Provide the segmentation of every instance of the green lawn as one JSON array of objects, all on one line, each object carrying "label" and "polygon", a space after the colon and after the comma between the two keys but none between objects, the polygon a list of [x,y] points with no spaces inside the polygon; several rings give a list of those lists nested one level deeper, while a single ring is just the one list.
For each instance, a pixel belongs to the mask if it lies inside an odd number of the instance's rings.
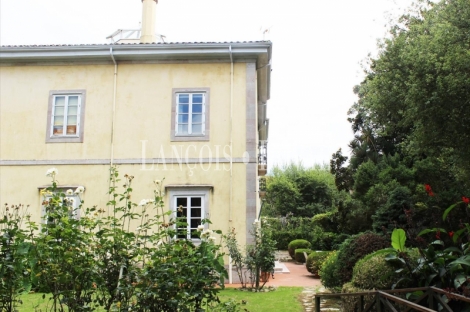
[{"label": "green lawn", "polygon": [[[302,291],[303,287],[279,287],[276,291],[256,293],[245,291],[241,291],[236,289],[228,288],[219,292],[221,301],[226,301],[232,299],[239,303],[245,303],[241,305],[241,309],[246,309],[250,312],[271,312],[275,311],[292,312],[299,312],[303,311],[302,306],[298,298]],[[48,301],[48,294],[45,299],[42,299],[43,294],[36,293],[34,294],[23,295],[20,300],[23,300],[23,305],[19,307],[18,311],[23,312],[45,312]],[[37,310],[33,307],[38,307],[38,310]]]}]

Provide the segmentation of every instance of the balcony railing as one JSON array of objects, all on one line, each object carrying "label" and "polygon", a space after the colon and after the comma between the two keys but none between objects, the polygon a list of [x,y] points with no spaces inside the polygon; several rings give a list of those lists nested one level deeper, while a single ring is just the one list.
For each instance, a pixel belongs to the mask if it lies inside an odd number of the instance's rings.
[{"label": "balcony railing", "polygon": [[263,140],[260,140],[258,146],[258,175],[262,176],[266,175],[267,171],[267,141]]}]

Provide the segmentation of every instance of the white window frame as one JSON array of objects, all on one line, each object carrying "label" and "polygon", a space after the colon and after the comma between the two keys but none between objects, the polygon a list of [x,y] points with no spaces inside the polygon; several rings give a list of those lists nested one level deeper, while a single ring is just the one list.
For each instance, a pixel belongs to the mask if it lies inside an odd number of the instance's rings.
[{"label": "white window frame", "polygon": [[[51,90],[49,96],[48,115],[46,137],[46,143],[83,143],[83,130],[85,106],[86,92],[85,90]],[[70,96],[78,96],[77,117],[77,121],[75,133],[71,134],[67,134],[68,113],[69,105],[68,106]],[[54,135],[54,125],[56,101],[57,97],[65,97],[65,100],[63,116],[63,134],[59,135]]]},{"label": "white window frame", "polygon": [[[187,188],[181,187],[183,188],[172,188],[168,190],[170,202],[171,207],[170,208],[173,213],[173,217],[176,218],[177,216],[178,205],[177,204],[177,199],[186,197],[189,204],[189,198],[194,197],[201,197],[201,220],[209,218],[209,188],[199,187],[201,188],[195,187]],[[191,214],[188,210],[187,217],[187,224],[186,228],[187,232],[187,237],[185,238],[195,241],[200,241],[200,238],[191,237],[191,230],[197,230],[197,228],[191,228]],[[204,228],[208,228],[208,224],[204,224]],[[177,234],[174,238],[178,238]],[[177,230],[176,225],[175,226],[175,230]]]},{"label": "white window frame", "polygon": [[[172,105],[171,135],[171,141],[208,141],[210,133],[210,88],[173,88]],[[178,133],[179,121],[178,123],[179,109],[179,99],[180,95],[185,95],[185,94],[190,96],[188,115],[188,133]],[[201,133],[193,133],[192,128],[193,124],[192,119],[193,102],[191,101],[192,95],[201,94],[203,98],[202,109],[202,118]]]}]

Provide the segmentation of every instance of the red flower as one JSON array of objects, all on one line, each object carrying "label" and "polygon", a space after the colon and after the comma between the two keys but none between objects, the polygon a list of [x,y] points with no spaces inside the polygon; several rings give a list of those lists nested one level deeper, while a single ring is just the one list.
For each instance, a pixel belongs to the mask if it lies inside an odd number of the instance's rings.
[{"label": "red flower", "polygon": [[470,202],[470,198],[463,196],[462,199],[463,202],[468,205]]},{"label": "red flower", "polygon": [[435,195],[432,190],[431,186],[428,184],[423,185],[425,186],[425,190],[426,192],[429,196],[433,196]]},{"label": "red flower", "polygon": [[452,238],[454,234],[454,233],[455,232],[452,231],[448,232],[449,237],[451,237]]},{"label": "red flower", "polygon": [[440,239],[440,230],[438,230],[435,237],[438,239]]}]

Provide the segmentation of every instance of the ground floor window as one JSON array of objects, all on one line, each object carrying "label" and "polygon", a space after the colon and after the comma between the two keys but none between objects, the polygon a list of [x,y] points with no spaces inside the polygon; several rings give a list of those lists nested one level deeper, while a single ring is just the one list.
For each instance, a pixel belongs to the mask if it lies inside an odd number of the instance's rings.
[{"label": "ground floor window", "polygon": [[[175,226],[177,233],[175,238],[198,240],[199,236],[197,232],[200,225],[202,225],[202,220],[209,217],[209,188],[193,186],[189,187],[173,187],[168,189],[168,193],[170,197],[171,208],[174,213],[174,217],[181,221]],[[208,228],[205,224],[204,228]]]},{"label": "ground floor window", "polygon": [[198,226],[202,224],[202,220],[204,215],[203,196],[175,196],[175,200],[176,214],[178,218],[182,221],[186,220],[186,225],[178,225],[177,232],[177,238],[195,239],[199,237],[196,234]]}]

